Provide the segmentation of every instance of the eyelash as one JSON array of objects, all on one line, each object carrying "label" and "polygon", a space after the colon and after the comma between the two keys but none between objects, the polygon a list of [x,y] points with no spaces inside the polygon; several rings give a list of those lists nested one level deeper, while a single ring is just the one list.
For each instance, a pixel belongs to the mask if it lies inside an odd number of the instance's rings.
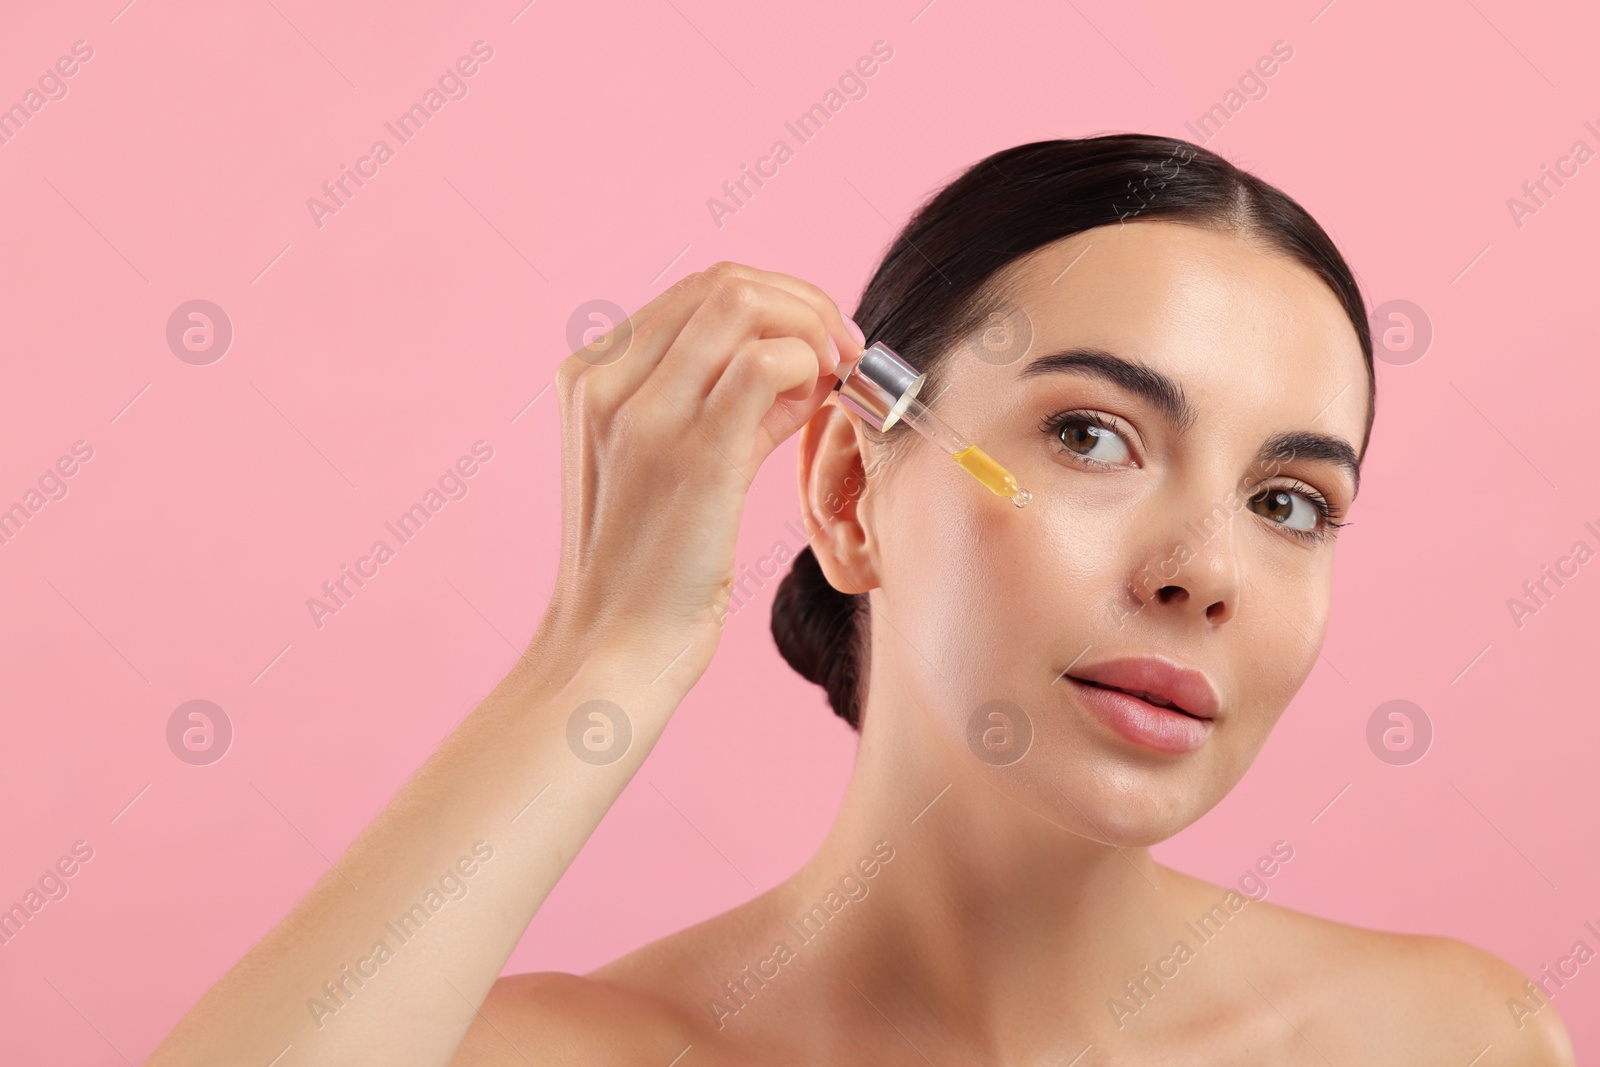
[{"label": "eyelash", "polygon": [[[1304,541],[1320,543],[1336,535],[1336,531],[1349,523],[1339,521],[1342,511],[1317,490],[1294,479],[1291,484],[1265,487],[1251,498],[1272,490],[1282,490],[1302,495],[1312,506],[1319,515],[1318,529],[1314,531],[1299,530],[1279,524],[1274,524],[1287,533]],[[1061,432],[1069,422],[1082,421],[1119,435],[1126,441],[1128,437],[1115,419],[1098,412],[1085,409],[1070,409],[1050,415],[1041,422],[1040,430],[1058,441]],[[1115,465],[1076,453],[1063,444],[1060,451],[1073,456],[1076,461],[1083,462],[1100,469],[1113,469]]]}]

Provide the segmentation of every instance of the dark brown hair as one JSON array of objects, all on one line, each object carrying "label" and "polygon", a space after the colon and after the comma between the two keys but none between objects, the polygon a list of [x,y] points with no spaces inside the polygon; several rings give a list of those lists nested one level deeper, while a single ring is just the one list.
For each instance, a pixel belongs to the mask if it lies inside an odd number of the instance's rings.
[{"label": "dark brown hair", "polygon": [[[939,372],[946,356],[984,323],[990,310],[1002,302],[998,275],[1012,262],[1052,242],[1107,224],[1160,218],[1204,225],[1258,238],[1320,276],[1343,305],[1362,347],[1367,372],[1368,412],[1360,453],[1365,455],[1375,409],[1373,354],[1366,307],[1356,280],[1327,233],[1302,207],[1281,191],[1204,148],[1179,139],[1126,133],[1078,139],[1041,141],[1002,150],[976,163],[922,205],[895,239],[861,297],[855,316],[870,344],[880,339],[928,377],[920,395],[937,396]],[[846,594],[830,586],[809,545],[799,553],[776,593],[770,626],[781,654],[798,673],[825,689],[834,712],[859,730],[867,666],[868,594]],[[867,436],[890,451],[905,431],[897,425],[886,436],[867,425]]]}]

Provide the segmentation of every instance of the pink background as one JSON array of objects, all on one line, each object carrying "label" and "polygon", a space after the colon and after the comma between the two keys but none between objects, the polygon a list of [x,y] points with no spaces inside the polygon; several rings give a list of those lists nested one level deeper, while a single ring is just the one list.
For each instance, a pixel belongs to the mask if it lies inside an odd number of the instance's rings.
[{"label": "pink background", "polygon": [[[1519,629],[1506,602],[1600,524],[1594,433],[1593,293],[1600,164],[1590,163],[1519,229],[1506,201],[1600,122],[1595,17],[1492,0],[1464,4],[1182,3],[730,3],[339,5],[110,0],[13,6],[0,39],[0,106],[10,105],[80,39],[95,53],[1,150],[0,508],[16,503],[80,439],[94,455],[0,552],[4,744],[0,752],[0,905],[10,906],[78,839],[95,855],[0,953],[0,1061],[107,1064],[141,1060],[197,998],[293,904],[512,662],[549,596],[558,530],[558,422],[552,382],[574,308],[599,297],[633,310],[680,276],[726,258],[816,281],[848,310],[893,232],[932,189],[991,151],[1032,140],[1124,130],[1180,135],[1279,39],[1295,53],[1208,145],[1290,192],[1334,234],[1374,304],[1404,298],[1424,308],[1436,337],[1420,362],[1379,365],[1379,417],[1353,524],[1342,536],[1334,616],[1321,661],[1242,785],[1156,858],[1218,883],[1233,883],[1280,838],[1296,849],[1267,899],[1352,924],[1461,937],[1537,974],[1600,923],[1594,764],[1600,562],[1590,563]],[[729,622],[718,659],[526,935],[508,970],[584,969],[746,899],[789,874],[825,834],[852,766],[853,736],[776,654],[766,627],[772,586]],[[480,438],[495,454],[428,527],[319,630],[304,604]],[[878,39],[895,49],[867,86],[737,214],[714,224],[706,200],[756,159]],[[336,214],[315,225],[305,203],[376,139],[480,38],[494,58]],[[742,563],[765,556],[797,513],[791,441],[760,472],[742,534]],[[1426,758],[1405,767],[1380,762],[1365,741],[1370,713],[1396,697],[1419,703],[1436,731]],[[180,762],[165,740],[168,716],[191,698],[221,705],[235,730],[226,758],[203,767]],[[196,297],[220,304],[234,326],[231,348],[210,366],[180,361],[164,338],[173,309]],[[1600,962],[1555,996],[1580,1052],[1600,1041]]]}]

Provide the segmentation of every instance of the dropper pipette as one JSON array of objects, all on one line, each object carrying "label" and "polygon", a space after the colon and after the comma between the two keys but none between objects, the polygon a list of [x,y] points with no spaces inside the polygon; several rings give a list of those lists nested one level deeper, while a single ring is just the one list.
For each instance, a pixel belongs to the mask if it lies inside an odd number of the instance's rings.
[{"label": "dropper pipette", "polygon": [[835,387],[841,401],[885,432],[899,421],[904,421],[945,452],[995,494],[1007,498],[1020,509],[1031,499],[1031,493],[1020,487],[1013,475],[980,448],[964,438],[916,398],[927,377],[908,364],[880,340],[868,347],[859,361],[845,372]]}]

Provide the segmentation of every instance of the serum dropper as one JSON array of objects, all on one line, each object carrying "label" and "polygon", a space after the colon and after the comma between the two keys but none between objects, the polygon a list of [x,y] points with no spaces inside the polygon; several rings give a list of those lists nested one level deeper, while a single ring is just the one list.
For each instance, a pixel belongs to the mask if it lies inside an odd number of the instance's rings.
[{"label": "serum dropper", "polygon": [[880,340],[868,347],[859,361],[846,371],[834,388],[843,404],[870,421],[885,433],[897,422],[904,421],[947,454],[995,494],[1006,498],[1021,509],[1031,498],[1031,493],[1020,487],[1014,476],[980,448],[960,435],[916,398],[926,378]]}]

